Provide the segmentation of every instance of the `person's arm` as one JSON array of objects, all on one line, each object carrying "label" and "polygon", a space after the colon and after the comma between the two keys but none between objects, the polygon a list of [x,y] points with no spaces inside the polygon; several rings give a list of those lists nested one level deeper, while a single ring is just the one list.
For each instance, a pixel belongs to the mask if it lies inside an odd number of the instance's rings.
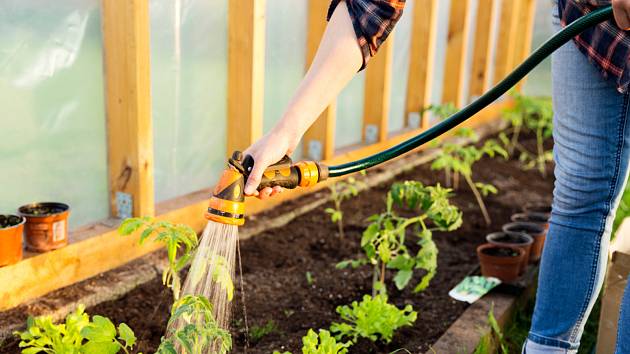
[{"label": "person's arm", "polygon": [[[268,166],[278,161],[285,155],[290,155],[294,150],[305,132],[327,106],[339,93],[361,67],[363,59],[345,2],[338,5],[331,18],[322,39],[311,66],[285,110],[281,119],[270,132],[247,149],[244,154],[253,156],[255,163],[245,188],[245,194],[254,196],[263,172]],[[276,187],[273,191],[269,187],[259,193],[261,198],[280,192],[282,188]]]},{"label": "person's arm", "polygon": [[630,31],[630,0],[612,0],[612,4],[615,20],[617,24],[621,29],[626,31]]}]

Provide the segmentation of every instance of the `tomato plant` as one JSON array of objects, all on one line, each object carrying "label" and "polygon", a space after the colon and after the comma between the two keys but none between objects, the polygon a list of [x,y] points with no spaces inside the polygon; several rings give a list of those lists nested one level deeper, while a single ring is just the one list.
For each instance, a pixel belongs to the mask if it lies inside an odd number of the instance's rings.
[{"label": "tomato plant", "polygon": [[171,311],[171,316],[168,322],[166,336],[162,338],[162,341],[158,349],[157,354],[200,354],[210,352],[224,354],[230,351],[232,346],[232,339],[230,333],[218,325],[213,314],[213,305],[203,296],[186,295],[173,303]]},{"label": "tomato plant", "polygon": [[[508,155],[507,152],[495,139],[488,139],[479,147],[472,145],[463,146],[452,142],[444,142],[440,145],[442,150],[438,157],[434,160],[431,166],[432,170],[438,170],[453,171],[454,181],[453,186],[458,189],[458,175],[462,176],[473,193],[485,219],[487,225],[491,225],[491,220],[483,199],[486,196],[491,193],[495,195],[498,191],[496,187],[491,184],[483,183],[474,181],[472,176],[474,164],[480,160],[484,156],[494,157],[500,155],[507,159]],[[469,138],[474,141],[478,141],[478,137],[474,131],[470,129],[461,129],[456,132],[457,136]]]},{"label": "tomato plant", "polygon": [[[343,224],[343,213],[341,209],[341,203],[345,200],[349,199],[358,195],[359,189],[366,186],[365,183],[353,177],[349,177],[346,181],[341,181],[333,183],[329,188],[331,192],[331,198],[335,208],[326,208],[325,212],[329,214],[332,222],[337,224],[340,237],[344,237]],[[359,172],[364,176],[367,173],[364,171]]]},{"label": "tomato plant", "polygon": [[375,296],[365,295],[361,302],[354,301],[350,306],[339,306],[336,310],[342,318],[343,322],[331,324],[331,332],[336,333],[336,339],[339,340],[347,338],[354,343],[360,338],[366,338],[374,342],[380,340],[389,343],[392,339],[395,331],[401,327],[413,325],[417,318],[417,314],[409,304],[402,310],[393,305],[388,303],[387,295],[380,294]]},{"label": "tomato plant", "polygon": [[[343,268],[348,266],[357,267],[368,263],[374,267],[374,282],[373,295],[378,291],[385,292],[385,275],[386,269],[392,269],[396,271],[394,282],[399,291],[403,289],[409,284],[415,269],[422,269],[427,272],[413,290],[417,292],[424,290],[436,273],[438,249],[432,239],[432,232],[436,230],[450,231],[459,227],[462,222],[462,213],[447,200],[451,195],[450,190],[439,186],[424,186],[421,182],[413,181],[393,184],[387,195],[386,208],[385,212],[369,217],[370,224],[363,233],[361,245],[365,256],[358,259],[340,262],[336,267]],[[415,255],[410,253],[406,243],[407,230],[414,225],[413,234],[417,239],[416,244],[421,248]],[[412,210],[419,214],[412,217],[399,216],[393,209],[394,205]]]},{"label": "tomato plant", "polygon": [[[168,255],[168,266],[164,269],[162,277],[163,283],[172,290],[175,299],[179,299],[181,288],[181,280],[179,273],[192,259],[194,255],[194,251],[198,244],[198,238],[196,232],[188,226],[183,224],[175,224],[165,221],[158,221],[150,217],[142,217],[140,218],[130,218],[123,221],[118,230],[119,233],[124,236],[129,235],[137,231],[142,230],[139,242],[141,245],[148,237],[153,237],[155,242],[159,242],[164,244]],[[178,258],[178,250],[181,254]]]},{"label": "tomato plant", "polygon": [[[514,105],[508,108],[503,111],[503,119],[509,122],[510,127],[499,136],[510,154],[516,151],[520,152],[519,159],[525,169],[537,168],[542,175],[546,177],[546,162],[553,161],[553,155],[551,150],[545,150],[543,144],[545,139],[551,137],[553,124],[553,114],[552,103],[549,98],[532,97],[521,94],[516,91],[514,91],[510,94],[514,100]],[[521,132],[526,130],[533,132],[536,137],[536,151],[532,152],[520,143],[519,139]]]},{"label": "tomato plant", "polygon": [[122,351],[128,353],[132,350],[136,340],[134,333],[126,324],[122,323],[117,327],[106,317],[96,315],[90,320],[89,315],[84,312],[85,306],[79,305],[77,309],[66,317],[65,323],[54,324],[50,316],[28,317],[26,331],[13,333],[21,338],[19,346],[24,354],[49,353],[82,354],[95,353],[114,354]]}]

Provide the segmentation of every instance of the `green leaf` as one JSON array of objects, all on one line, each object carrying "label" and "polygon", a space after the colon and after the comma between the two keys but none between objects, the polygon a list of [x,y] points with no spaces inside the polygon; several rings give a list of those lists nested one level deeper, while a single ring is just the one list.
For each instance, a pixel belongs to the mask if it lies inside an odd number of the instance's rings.
[{"label": "green leaf", "polygon": [[124,220],[121,224],[118,229],[119,234],[124,235],[129,235],[134,232],[144,224],[144,220],[141,218],[129,218]]},{"label": "green leaf", "polygon": [[116,330],[114,324],[107,318],[99,315],[95,315],[92,320],[93,320],[93,324],[83,329],[81,333],[85,338],[91,341],[100,342],[104,342],[111,341],[115,338],[116,334]]},{"label": "green leaf", "polygon": [[413,274],[413,270],[399,270],[394,278],[394,280],[395,284],[398,290],[403,290],[408,284],[411,279]]},{"label": "green leaf", "polygon": [[120,345],[116,342],[108,341],[110,342],[104,341],[90,341],[82,346],[82,353],[97,354],[114,354],[118,353],[120,349]]},{"label": "green leaf", "polygon": [[119,336],[118,338],[123,341],[124,341],[125,345],[125,347],[132,347],[134,346],[136,342],[136,338],[134,333],[128,325],[124,323],[120,323],[118,327]]}]

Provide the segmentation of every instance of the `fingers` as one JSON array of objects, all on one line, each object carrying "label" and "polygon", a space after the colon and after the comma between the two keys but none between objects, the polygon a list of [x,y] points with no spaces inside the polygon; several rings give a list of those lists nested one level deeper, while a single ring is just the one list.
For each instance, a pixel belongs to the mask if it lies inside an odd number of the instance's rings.
[{"label": "fingers", "polygon": [[614,17],[617,24],[620,29],[624,30],[630,30],[630,0],[613,0],[612,2]]},{"label": "fingers", "polygon": [[250,174],[246,182],[244,193],[250,196],[255,195],[257,189],[259,185],[266,166],[254,157],[254,165]]},{"label": "fingers", "polygon": [[272,188],[268,187],[267,187],[261,190],[257,196],[259,199],[263,200],[276,195],[282,193],[284,189],[282,187],[276,186]]}]

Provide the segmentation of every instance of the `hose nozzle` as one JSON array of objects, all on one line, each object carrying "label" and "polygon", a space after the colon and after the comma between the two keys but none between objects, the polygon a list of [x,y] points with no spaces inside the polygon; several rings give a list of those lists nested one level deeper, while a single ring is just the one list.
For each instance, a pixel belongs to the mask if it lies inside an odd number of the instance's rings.
[{"label": "hose nozzle", "polygon": [[[215,221],[220,223],[240,226],[244,224],[244,185],[254,165],[254,159],[249,155],[243,158],[241,151],[235,151],[228,161],[228,165],[215,188],[205,215],[206,219]],[[300,161],[294,164],[290,157],[286,156],[278,162],[270,166],[264,171],[258,190],[268,187],[280,186],[291,190],[297,187],[310,187],[328,178],[328,169],[326,165],[312,161]]]}]

